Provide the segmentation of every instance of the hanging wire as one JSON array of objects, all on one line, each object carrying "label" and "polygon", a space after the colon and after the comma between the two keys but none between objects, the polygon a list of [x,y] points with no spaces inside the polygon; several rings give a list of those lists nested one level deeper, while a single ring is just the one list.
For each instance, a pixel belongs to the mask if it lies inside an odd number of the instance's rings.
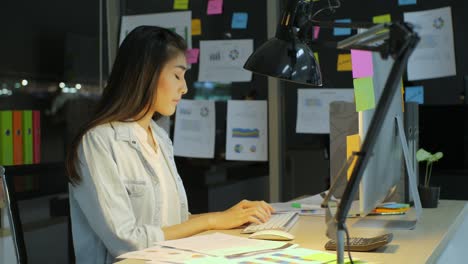
[{"label": "hanging wire", "polygon": [[341,7],[341,3],[340,0],[334,0],[334,2],[336,3],[332,4],[332,0],[327,0],[328,4],[328,6],[320,9],[313,14],[314,15],[309,16],[309,20],[311,20],[317,15],[323,11],[325,10],[329,10],[330,12],[334,13],[337,8]]}]

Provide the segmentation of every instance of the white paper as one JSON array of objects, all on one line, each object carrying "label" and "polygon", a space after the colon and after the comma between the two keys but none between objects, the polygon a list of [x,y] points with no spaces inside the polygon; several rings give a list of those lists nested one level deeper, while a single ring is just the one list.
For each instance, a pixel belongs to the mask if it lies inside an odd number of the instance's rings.
[{"label": "white paper", "polygon": [[242,40],[222,40],[200,41],[200,56],[198,81],[206,81],[226,83],[235,82],[250,81],[252,78],[252,72],[242,69],[244,64],[253,51],[253,39],[244,39]]},{"label": "white paper", "polygon": [[255,101],[251,100],[229,100],[227,107],[226,151],[226,160],[243,160],[268,161],[268,146],[267,123],[267,102],[264,100],[259,100]]},{"label": "white paper", "polygon": [[136,259],[147,260],[152,261],[149,263],[168,263],[164,261],[170,261],[170,263],[184,263],[192,259],[196,259],[208,257],[206,255],[194,252],[187,251],[176,249],[169,248],[158,246],[153,247],[147,248],[143,250],[128,252],[119,256],[118,259]]},{"label": "white paper", "polygon": [[215,140],[215,102],[207,100],[191,100],[183,99],[178,103],[175,120],[174,141],[174,155],[177,156],[201,158],[214,158]]},{"label": "white paper", "polygon": [[229,235],[217,232],[212,234],[195,236],[181,239],[171,240],[156,242],[158,245],[180,249],[188,250],[214,256],[226,256],[244,253],[279,248],[289,243],[284,242],[250,239],[237,236]]},{"label": "white paper", "polygon": [[121,28],[120,32],[119,45],[120,45],[128,33],[129,33],[135,28],[141,25],[159,26],[165,28],[172,29],[178,34],[183,37],[187,44],[188,48],[192,48],[191,23],[191,11],[182,11],[180,12],[176,12],[158,13],[139,15],[134,15],[122,16],[121,23]]},{"label": "white paper", "polygon": [[297,112],[296,133],[310,133],[325,134],[330,133],[329,116],[329,106],[332,101],[339,101],[354,102],[354,93],[353,89],[298,89],[297,106]]},{"label": "white paper", "polygon": [[451,8],[449,7],[442,8],[424,11],[412,12],[404,13],[404,21],[414,24],[414,29],[419,35],[421,39],[415,50],[409,59],[407,68],[408,78],[409,81],[434,78],[450,76],[456,75],[455,55],[454,46],[452,21]]}]

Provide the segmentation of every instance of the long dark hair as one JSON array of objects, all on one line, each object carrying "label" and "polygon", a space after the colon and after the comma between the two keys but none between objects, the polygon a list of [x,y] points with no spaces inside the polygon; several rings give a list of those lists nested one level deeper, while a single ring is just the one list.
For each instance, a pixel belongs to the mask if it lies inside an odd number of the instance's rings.
[{"label": "long dark hair", "polygon": [[150,110],[149,106],[155,101],[156,91],[156,87],[163,67],[168,61],[181,53],[185,52],[187,47],[183,38],[171,31],[166,29],[154,26],[139,26],[130,32],[123,41],[118,51],[107,85],[104,90],[96,109],[96,112],[91,120],[82,129],[74,139],[68,152],[66,160],[66,167],[70,183],[77,186],[81,181],[81,177],[77,171],[77,166],[78,156],[77,149],[84,135],[91,129],[99,125],[115,121],[126,121],[144,112],[144,116]]}]

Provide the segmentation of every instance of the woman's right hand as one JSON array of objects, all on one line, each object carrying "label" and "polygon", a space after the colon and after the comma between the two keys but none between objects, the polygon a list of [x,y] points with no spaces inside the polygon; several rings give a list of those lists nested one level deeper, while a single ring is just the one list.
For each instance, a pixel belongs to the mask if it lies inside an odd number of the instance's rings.
[{"label": "woman's right hand", "polygon": [[271,214],[275,210],[269,204],[263,201],[254,201],[244,200],[225,211],[211,214],[210,223],[211,229],[229,229],[233,228],[238,227],[247,223],[255,223],[260,224],[267,221],[270,218]]}]

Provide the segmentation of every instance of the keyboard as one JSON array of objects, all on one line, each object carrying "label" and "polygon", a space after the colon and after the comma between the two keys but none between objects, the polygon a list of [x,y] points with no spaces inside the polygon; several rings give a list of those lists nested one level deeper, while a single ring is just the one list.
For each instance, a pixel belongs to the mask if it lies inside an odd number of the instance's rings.
[{"label": "keyboard", "polygon": [[[356,251],[361,252],[372,251],[391,242],[393,237],[392,232],[387,234],[381,235],[373,237],[366,238],[362,237],[349,237],[349,251]],[[336,250],[336,242],[333,240],[329,240],[325,245],[325,249],[330,250]],[[345,250],[348,250],[347,241],[345,237]]]},{"label": "keyboard", "polygon": [[293,225],[297,222],[299,216],[298,212],[285,212],[283,213],[278,213],[272,214],[269,220],[265,223],[259,224],[252,223],[242,230],[242,234],[248,234],[263,230],[269,230],[274,229],[286,231],[289,231]]}]

